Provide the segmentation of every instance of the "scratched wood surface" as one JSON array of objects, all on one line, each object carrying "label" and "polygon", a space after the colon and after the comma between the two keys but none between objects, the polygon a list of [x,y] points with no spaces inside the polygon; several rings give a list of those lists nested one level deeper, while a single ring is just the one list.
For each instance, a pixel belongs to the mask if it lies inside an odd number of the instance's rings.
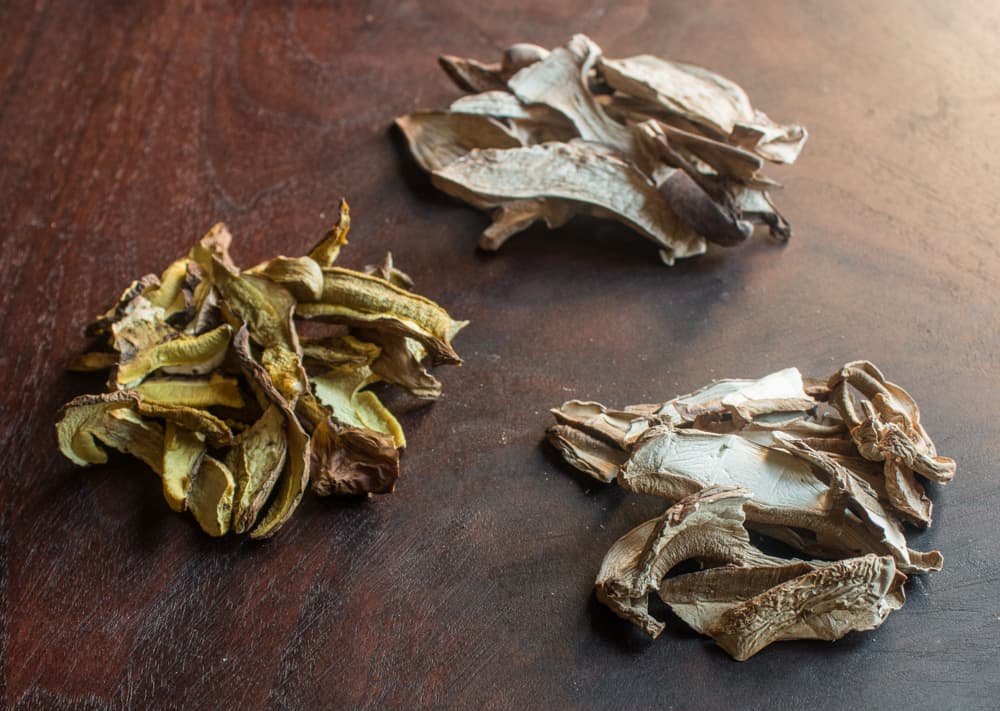
[{"label": "scratched wood surface", "polygon": [[[1000,6],[991,2],[553,2],[389,1],[369,3],[19,0],[0,3],[0,464],[0,705],[9,708],[769,708],[994,708],[1000,693],[1000,478],[997,473],[1000,251],[996,233],[1000,132]],[[352,203],[356,227],[344,263],[370,264],[390,248],[421,290],[473,324],[455,341],[467,364],[439,372],[446,394],[436,405],[402,418],[410,440],[397,493],[366,502],[308,498],[293,521],[274,541],[210,540],[163,503],[153,474],[124,457],[89,471],[74,468],[56,452],[52,423],[58,405],[100,381],[66,374],[61,367],[85,342],[80,329],[134,276],[161,269],[218,219],[229,223],[244,265],[280,252],[297,254],[327,227],[341,195]],[[908,583],[909,603],[876,631],[829,643],[784,643],[741,665],[677,623],[652,642],[596,604],[590,587],[605,550],[626,530],[663,510],[661,502],[592,484],[561,466],[542,441],[550,407],[574,396],[618,404],[666,399],[720,377],[757,376],[791,364],[818,376],[856,357],[870,358],[915,395],[940,450],[960,462],[955,482],[935,489],[935,528],[912,543],[944,552],[945,570]],[[576,31],[587,32],[612,55],[652,52],[701,63],[732,77],[774,118],[806,124],[812,134],[799,165],[771,173],[787,185],[779,199],[796,232],[785,249],[761,239],[666,269],[647,243],[615,225],[579,220],[554,233],[535,228],[488,257],[474,250],[485,216],[436,194],[387,129],[395,114],[442,105],[459,95],[436,67],[441,52],[491,59],[514,40],[556,46]]]}]

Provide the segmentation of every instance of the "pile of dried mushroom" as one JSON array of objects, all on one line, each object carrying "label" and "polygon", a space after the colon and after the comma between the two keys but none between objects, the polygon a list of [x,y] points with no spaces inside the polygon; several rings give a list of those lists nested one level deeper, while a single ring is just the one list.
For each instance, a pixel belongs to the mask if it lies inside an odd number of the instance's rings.
[{"label": "pile of dried mushroom", "polygon": [[735,83],[704,68],[647,55],[618,59],[605,58],[595,42],[578,34],[567,45],[550,51],[530,43],[508,47],[501,62],[490,64],[449,56],[440,57],[442,66],[459,87],[471,93],[442,111],[418,111],[396,119],[417,162],[430,173],[436,187],[481,209],[493,210],[493,223],[481,236],[480,247],[492,250],[539,219],[554,229],[580,213],[619,220],[658,245],[664,263],[704,253],[707,241],[730,246],[748,239],[756,224],[767,224],[773,237],[783,241],[791,235],[789,225],[773,206],[767,190],[778,185],[760,174],[764,162],[794,163],[806,139],[806,131],[799,125],[779,125],[751,105],[745,92]]},{"label": "pile of dried mushroom", "polygon": [[[214,536],[250,531],[253,538],[270,537],[289,519],[308,485],[320,495],[382,493],[393,490],[399,471],[398,450],[406,445],[401,426],[368,386],[379,381],[397,385],[423,401],[436,400],[442,387],[424,365],[462,362],[450,342],[464,322],[455,321],[438,305],[410,291],[410,278],[393,267],[391,257],[363,273],[334,265],[349,230],[348,206],[342,202],[339,222],[305,257],[279,257],[243,271],[229,257],[230,233],[219,223],[183,257],[169,265],[160,278],[150,274],[130,284],[115,306],[89,326],[87,334],[101,338],[99,349],[76,358],[72,370],[111,370],[107,394],[79,396],[64,407],[56,428],[62,454],[81,466],[108,460],[102,444],[140,458],[161,477],[164,497],[174,511],[190,510],[203,530]],[[298,338],[295,317],[336,325],[326,336]]]},{"label": "pile of dried mushroom", "polygon": [[[804,381],[797,369],[786,369],[757,380],[725,380],[663,404],[631,406],[615,411],[593,402],[570,401],[552,412],[559,423],[549,429],[549,439],[571,465],[603,482],[615,482],[630,490],[676,501],[663,515],[639,526],[620,539],[607,554],[596,582],[597,597],[617,614],[657,637],[664,625],[648,612],[648,595],[654,592],[685,622],[713,639],[736,659],[745,660],[773,641],[792,639],[836,639],[853,630],[873,629],[903,603],[905,574],[940,570],[943,558],[937,551],[918,552],[908,548],[903,523],[925,528],[931,524],[931,505],[920,478],[943,484],[954,478],[955,461],[939,455],[921,423],[917,405],[903,389],[887,380],[873,364],[863,361],[846,364],[826,382]],[[768,555],[751,542],[747,528],[802,552],[808,559],[788,559]],[[703,570],[667,577],[675,565],[690,560],[702,564]]]}]

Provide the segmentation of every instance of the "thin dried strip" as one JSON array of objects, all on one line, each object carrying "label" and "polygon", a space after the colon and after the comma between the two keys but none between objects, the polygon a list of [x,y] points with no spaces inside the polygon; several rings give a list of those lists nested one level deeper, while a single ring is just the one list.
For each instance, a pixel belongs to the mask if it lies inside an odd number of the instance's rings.
[{"label": "thin dried strip", "polygon": [[214,372],[208,377],[155,377],[147,378],[134,389],[144,402],[168,405],[179,405],[196,408],[207,408],[217,406],[236,408],[241,408],[245,405],[237,379]]},{"label": "thin dried strip", "polygon": [[200,433],[205,436],[207,443],[214,448],[229,446],[232,442],[233,436],[232,430],[223,420],[204,409],[182,405],[145,401],[138,393],[133,391],[138,400],[136,408],[139,413],[147,417],[162,419],[175,424],[187,430]]},{"label": "thin dried strip", "polygon": [[487,64],[476,60],[463,58],[452,55],[441,55],[438,61],[445,72],[459,88],[472,92],[481,92],[506,88],[500,63]]},{"label": "thin dried strip", "polygon": [[250,530],[269,497],[282,472],[287,456],[287,445],[285,429],[286,417],[280,406],[272,403],[255,423],[241,434],[227,454],[226,464],[235,477],[236,487],[233,509],[232,528],[237,534]]}]

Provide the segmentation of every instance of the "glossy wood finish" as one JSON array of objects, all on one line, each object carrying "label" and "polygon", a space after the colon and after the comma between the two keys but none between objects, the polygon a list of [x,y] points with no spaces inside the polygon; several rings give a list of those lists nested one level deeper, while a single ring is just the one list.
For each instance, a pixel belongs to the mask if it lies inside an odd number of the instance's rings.
[{"label": "glossy wood finish", "polygon": [[[258,2],[17,0],[0,4],[0,336],[0,615],[1,705],[10,708],[754,708],[994,708],[1000,691],[998,407],[1000,249],[996,234],[1000,130],[1000,6],[990,2],[528,2]],[[435,406],[402,418],[410,441],[397,493],[366,502],[308,497],[294,521],[271,543],[206,539],[191,520],[168,511],[151,472],[125,457],[89,471],[75,469],[56,452],[52,423],[59,404],[101,381],[63,373],[64,362],[85,344],[81,326],[135,276],[162,268],[218,219],[237,236],[235,255],[245,265],[278,252],[298,254],[327,228],[342,194],[351,201],[356,228],[342,259],[350,266],[375,262],[389,248],[425,293],[473,324],[455,341],[467,364],[439,371],[446,393]],[[550,407],[575,396],[617,404],[665,399],[720,377],[757,376],[791,364],[817,376],[860,356],[871,359],[914,394],[940,450],[960,462],[955,482],[935,489],[935,527],[912,544],[944,552],[945,570],[908,583],[909,603],[879,630],[837,643],[781,643],[741,665],[677,623],[652,642],[596,604],[590,588],[605,550],[626,530],[663,510],[661,502],[593,484],[562,466],[542,440]],[[561,44],[575,31],[587,32],[611,55],[651,52],[701,63],[736,79],[772,118],[804,122],[812,135],[798,166],[770,172],[787,186],[778,199],[796,231],[785,249],[761,239],[667,269],[649,244],[616,226],[581,219],[554,233],[534,228],[491,256],[474,250],[485,216],[436,194],[387,129],[394,116],[417,107],[440,107],[459,95],[435,65],[440,52],[492,59],[511,41]]]}]

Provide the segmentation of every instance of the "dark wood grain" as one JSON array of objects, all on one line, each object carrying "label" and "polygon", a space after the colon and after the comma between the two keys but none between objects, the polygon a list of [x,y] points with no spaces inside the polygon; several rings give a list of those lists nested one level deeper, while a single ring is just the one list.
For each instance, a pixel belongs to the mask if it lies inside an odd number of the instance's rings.
[{"label": "dark wood grain", "polygon": [[[370,3],[20,0],[0,3],[0,458],[0,703],[8,708],[735,708],[995,708],[1000,694],[1000,479],[997,475],[1000,251],[995,216],[1000,184],[1000,6],[992,2],[536,2],[407,1]],[[85,344],[81,326],[135,276],[162,268],[218,219],[231,225],[241,263],[303,250],[328,226],[340,195],[350,199],[356,227],[344,262],[362,266],[390,249],[424,292],[473,324],[455,341],[466,366],[440,371],[446,394],[433,408],[404,416],[409,442],[397,493],[367,502],[309,498],[285,532],[267,544],[205,538],[188,518],[168,512],[152,473],[127,458],[87,471],[74,468],[56,452],[52,423],[59,404],[99,383],[63,373],[63,364]],[[833,643],[780,643],[741,665],[678,624],[652,642],[594,603],[590,587],[604,552],[623,531],[661,511],[662,503],[587,482],[561,465],[542,442],[548,408],[574,396],[617,404],[664,399],[718,377],[757,376],[791,364],[817,376],[859,356],[872,359],[914,394],[940,450],[960,462],[954,483],[934,490],[936,526],[913,545],[944,551],[946,568],[908,584],[909,603],[879,630]],[[799,165],[773,173],[787,185],[779,200],[796,230],[783,249],[761,239],[667,269],[647,243],[614,225],[581,220],[553,233],[534,228],[489,257],[474,250],[485,216],[435,194],[387,129],[393,117],[416,107],[439,107],[458,95],[434,63],[439,52],[491,58],[512,41],[562,44],[574,30],[589,33],[612,55],[649,52],[696,61],[735,78],[774,119],[803,121],[812,134]]]}]

